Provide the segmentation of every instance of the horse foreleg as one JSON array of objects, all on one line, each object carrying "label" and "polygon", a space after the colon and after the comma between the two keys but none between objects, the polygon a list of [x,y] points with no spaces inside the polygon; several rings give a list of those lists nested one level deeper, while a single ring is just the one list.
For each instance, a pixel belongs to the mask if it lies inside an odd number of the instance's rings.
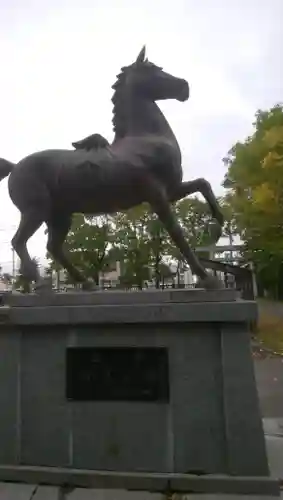
[{"label": "horse foreleg", "polygon": [[206,288],[219,288],[221,285],[218,280],[210,276],[186,241],[183,231],[174,214],[170,207],[170,203],[163,188],[155,179],[152,179],[147,185],[147,199],[152,209],[157,215],[163,224],[172,240],[186,260],[191,269],[193,274],[197,275],[202,286]]},{"label": "horse foreleg", "polygon": [[85,278],[73,265],[69,260],[64,252],[63,245],[66,238],[71,225],[72,220],[71,216],[61,216],[56,214],[53,218],[47,221],[48,234],[47,249],[57,263],[58,263],[65,269],[66,269],[70,276],[75,282],[82,283],[86,282]]},{"label": "horse foreleg", "polygon": [[219,204],[212,190],[211,186],[209,182],[202,178],[199,178],[192,181],[185,181],[180,184],[172,194],[170,192],[170,202],[174,202],[184,198],[189,195],[197,192],[201,193],[207,202],[210,207],[213,218],[215,218],[218,224],[218,228],[216,228],[216,232],[215,237],[218,240],[221,235],[224,222],[224,218]]},{"label": "horse foreleg", "polygon": [[28,211],[21,214],[21,218],[18,230],[12,240],[12,246],[16,252],[20,259],[21,263],[20,271],[22,275],[26,280],[30,282],[39,280],[39,274],[36,263],[32,260],[28,252],[27,247],[27,242],[29,239],[37,230],[42,224],[44,220],[42,216],[38,210],[33,209]]}]

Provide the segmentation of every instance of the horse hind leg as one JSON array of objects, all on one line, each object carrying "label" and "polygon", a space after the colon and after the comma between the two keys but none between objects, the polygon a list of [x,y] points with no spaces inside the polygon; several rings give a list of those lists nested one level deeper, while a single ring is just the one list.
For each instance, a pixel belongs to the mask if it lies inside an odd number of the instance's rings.
[{"label": "horse hind leg", "polygon": [[44,219],[42,215],[38,209],[34,208],[22,213],[20,223],[17,231],[12,240],[12,246],[20,259],[21,263],[20,271],[23,276],[26,280],[30,282],[34,281],[38,281],[39,275],[37,267],[35,262],[31,258],[28,252],[27,247],[27,243],[31,236],[37,231],[44,221]]},{"label": "horse hind leg", "polygon": [[64,252],[63,245],[66,238],[69,230],[71,226],[72,217],[68,215],[63,216],[59,214],[54,215],[52,218],[47,221],[48,233],[47,249],[57,263],[61,265],[65,269],[66,269],[73,281],[76,282],[85,284],[86,282],[85,278],[73,265],[69,260]]}]

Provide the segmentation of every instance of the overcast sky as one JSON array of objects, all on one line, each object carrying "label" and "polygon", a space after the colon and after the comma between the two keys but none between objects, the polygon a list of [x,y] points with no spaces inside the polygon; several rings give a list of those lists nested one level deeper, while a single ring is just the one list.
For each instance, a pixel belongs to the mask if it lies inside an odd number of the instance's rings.
[{"label": "overcast sky", "polygon": [[[112,140],[112,123],[111,87],[120,67],[132,63],[144,43],[149,59],[176,76],[188,79],[191,89],[191,98],[185,103],[164,101],[161,106],[179,141],[183,154],[184,177],[189,180],[201,176],[210,181],[216,193],[220,193],[225,170],[221,160],[235,141],[245,138],[250,133],[254,114],[258,108],[267,108],[283,100],[283,0],[141,0],[136,4],[131,0],[0,0],[0,156],[16,162],[32,152],[50,148],[69,148],[71,142],[98,131]],[[10,241],[19,221],[19,212],[9,199],[6,179],[0,185],[0,263],[6,271],[11,267]],[[32,255],[44,258],[46,242],[42,227],[30,241],[29,246]]]}]

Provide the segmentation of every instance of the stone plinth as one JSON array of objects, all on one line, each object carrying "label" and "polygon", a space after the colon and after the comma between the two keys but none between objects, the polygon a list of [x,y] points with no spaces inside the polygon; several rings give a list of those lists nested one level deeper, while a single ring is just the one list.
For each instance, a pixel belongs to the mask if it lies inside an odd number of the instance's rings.
[{"label": "stone plinth", "polygon": [[[174,290],[167,291],[70,293],[35,295],[10,295],[6,305],[0,309],[0,406],[2,410],[0,425],[0,464],[5,465],[66,468],[82,470],[105,470],[118,472],[175,474],[216,475],[237,476],[258,481],[258,490],[274,488],[274,483],[270,480],[250,349],[248,325],[258,317],[255,302],[241,301],[233,291]],[[108,372],[98,364],[102,349],[110,349],[121,361]],[[138,364],[147,377],[140,377],[129,354],[135,352],[136,363],[141,363],[146,349],[154,356],[159,351],[155,364]],[[116,389],[112,392],[106,379],[109,374]],[[67,372],[70,355],[73,361],[71,374]]]}]

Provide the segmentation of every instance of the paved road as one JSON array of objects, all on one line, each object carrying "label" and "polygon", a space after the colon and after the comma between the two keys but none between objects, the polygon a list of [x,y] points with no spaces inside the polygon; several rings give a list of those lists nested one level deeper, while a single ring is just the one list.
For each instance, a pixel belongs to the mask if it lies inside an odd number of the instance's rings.
[{"label": "paved road", "polygon": [[[273,356],[274,357],[267,356],[259,357],[254,357],[255,365],[255,373],[257,381],[258,390],[263,417],[272,418],[283,418],[283,357]],[[283,318],[283,303],[264,300],[259,300],[258,302],[260,314],[265,314],[280,318]],[[257,346],[255,341],[255,350],[259,356],[260,353],[260,346]]]},{"label": "paved road", "polygon": [[260,314],[266,314],[277,317],[282,318],[283,316],[283,302],[279,301],[274,301],[263,299],[258,299],[259,313]]},{"label": "paved road", "polygon": [[255,373],[264,427],[266,438],[266,444],[269,464],[272,476],[278,478],[283,478],[283,358],[276,356],[254,357]]},{"label": "paved road", "polygon": [[263,417],[272,418],[283,418],[283,358],[279,357],[268,357],[264,359],[254,359],[255,373],[260,401],[261,408]]}]

